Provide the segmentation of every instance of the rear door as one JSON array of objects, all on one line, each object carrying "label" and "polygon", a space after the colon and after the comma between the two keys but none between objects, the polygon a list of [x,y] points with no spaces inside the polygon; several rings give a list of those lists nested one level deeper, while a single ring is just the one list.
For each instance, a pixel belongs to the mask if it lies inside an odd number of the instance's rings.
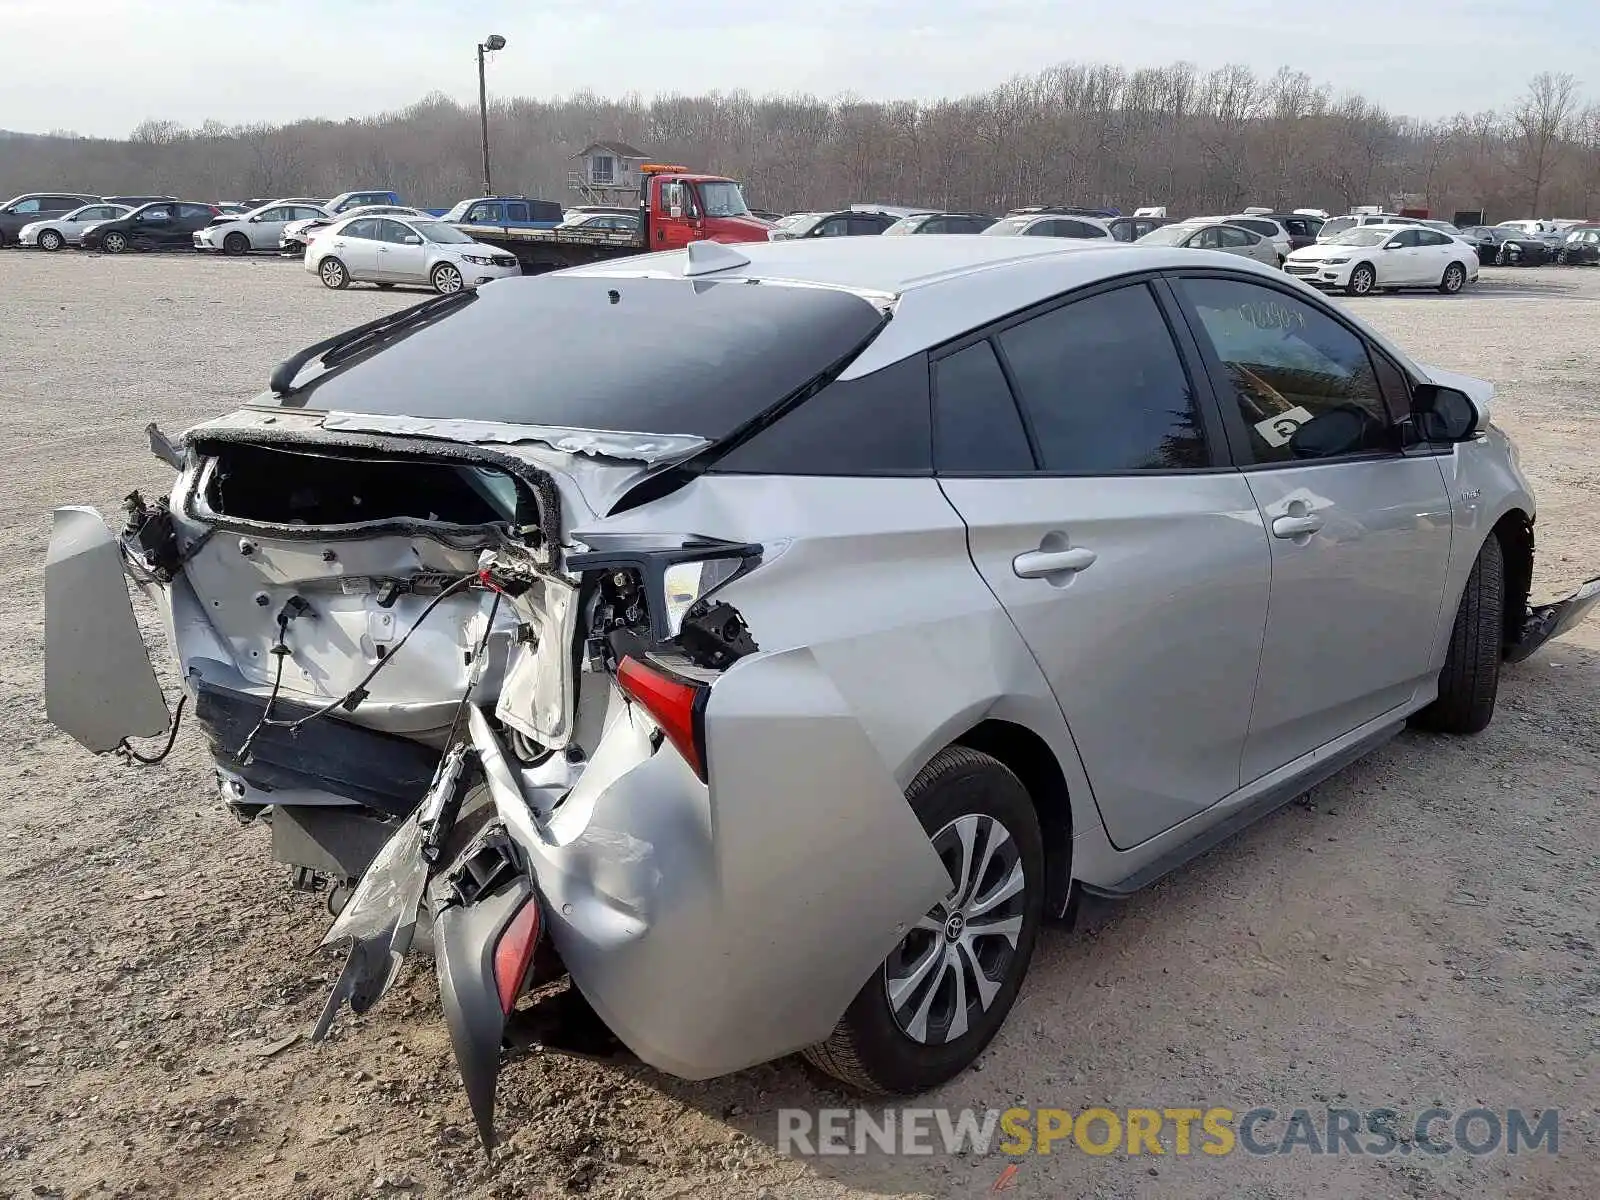
[{"label": "rear door", "polygon": [[[1230,441],[1269,536],[1272,566],[1271,603],[1243,768],[1247,783],[1404,704],[1426,682],[1450,553],[1453,517],[1439,459],[1428,446],[1404,451],[1396,420],[1409,405],[1403,370],[1337,313],[1299,290],[1258,279],[1184,273],[1174,284],[1208,359]],[[1339,409],[1360,435],[1332,440],[1325,416]]]},{"label": "rear door", "polygon": [[1454,240],[1442,232],[1424,228],[1416,231],[1419,276],[1417,283],[1440,283],[1448,266],[1456,258]]},{"label": "rear door", "polygon": [[1039,661],[1071,729],[1108,832],[1117,847],[1130,847],[1204,810],[1236,789],[1267,609],[1269,561],[1266,533],[1243,476],[1228,465],[1205,375],[1193,376],[1180,344],[1195,354],[1186,331],[1173,332],[1156,284],[1119,282],[1015,319],[941,352],[933,367],[936,460],[943,489],[968,526],[971,558]]},{"label": "rear door", "polygon": [[[188,248],[192,245],[193,234],[209,223],[217,214],[209,205],[184,203],[176,206],[174,225],[170,235],[172,246]],[[276,240],[271,244],[276,248]]]},{"label": "rear door", "polygon": [[366,280],[375,280],[378,267],[378,222],[376,218],[359,218],[349,222],[336,234],[327,235],[330,253],[344,263],[352,278]]}]

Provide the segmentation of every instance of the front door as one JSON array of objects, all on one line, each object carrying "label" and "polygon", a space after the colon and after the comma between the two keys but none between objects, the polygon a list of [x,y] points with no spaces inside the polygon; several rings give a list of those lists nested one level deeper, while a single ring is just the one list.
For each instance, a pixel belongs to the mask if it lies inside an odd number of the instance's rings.
[{"label": "front door", "polygon": [[139,211],[129,223],[129,241],[132,246],[143,249],[158,249],[170,244],[170,236],[175,223],[175,204],[152,204]]},{"label": "front door", "polygon": [[389,282],[426,283],[426,256],[422,236],[400,222],[392,219],[377,219],[378,237],[376,247],[376,279]]},{"label": "front door", "polygon": [[1290,290],[1244,279],[1190,276],[1175,281],[1212,368],[1232,443],[1269,536],[1272,568],[1271,603],[1243,768],[1247,783],[1406,703],[1426,680],[1450,554],[1453,517],[1439,460],[1425,449],[1404,452],[1395,418],[1409,404],[1401,368],[1328,309]]},{"label": "front door", "polygon": [[650,248],[658,250],[680,249],[701,237],[700,229],[703,223],[693,182],[685,180],[656,177],[651,180],[651,187],[658,188],[658,206],[653,209],[652,216],[656,229]]},{"label": "front door", "polygon": [[971,558],[1033,653],[1060,703],[1112,842],[1131,847],[1204,810],[1237,789],[1267,608],[1270,562],[1266,535],[1243,475],[1225,466],[1209,394],[1192,382],[1153,290],[1142,282],[1114,287],[1025,318],[937,360],[934,367],[936,452],[942,488],[967,525]]},{"label": "front door", "polygon": [[1419,246],[1419,231],[1415,229],[1406,229],[1395,234],[1381,247],[1376,258],[1379,282],[1385,285],[1413,285],[1423,280],[1425,264],[1421,260],[1423,256]]}]

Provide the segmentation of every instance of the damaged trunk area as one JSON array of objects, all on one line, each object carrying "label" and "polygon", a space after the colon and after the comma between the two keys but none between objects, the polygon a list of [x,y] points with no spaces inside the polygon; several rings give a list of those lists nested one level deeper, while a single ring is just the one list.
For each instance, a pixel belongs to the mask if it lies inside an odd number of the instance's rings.
[{"label": "damaged trunk area", "polygon": [[342,450],[337,452],[306,447],[231,443],[216,445],[202,483],[201,497],[206,508],[219,517],[300,527],[336,527],[378,522],[539,528],[540,512],[530,487],[503,469],[466,462],[444,462]]}]

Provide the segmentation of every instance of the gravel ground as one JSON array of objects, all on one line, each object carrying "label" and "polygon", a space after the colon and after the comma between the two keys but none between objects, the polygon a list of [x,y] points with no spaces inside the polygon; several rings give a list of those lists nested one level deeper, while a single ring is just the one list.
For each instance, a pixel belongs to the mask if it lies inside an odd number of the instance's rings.
[{"label": "gravel ground", "polygon": [[[791,1060],[700,1085],[663,1077],[637,1064],[541,1051],[536,1027],[521,1031],[502,1076],[499,1127],[517,1131],[491,1165],[474,1146],[428,967],[413,968],[369,1020],[350,1020],[321,1048],[304,1040],[338,967],[314,950],[326,924],[319,899],[290,892],[259,828],[241,828],[215,804],[198,738],[186,730],[166,765],[142,772],[92,758],[44,721],[42,570],[52,505],[90,501],[108,512],[135,485],[159,495],[169,477],[143,444],[147,420],[175,432],[262,389],[272,365],[298,347],[419,297],[364,288],[334,294],[285,261],[27,254],[0,253],[0,434],[7,494],[0,558],[16,607],[0,628],[0,909],[10,918],[0,945],[0,1197],[638,1196],[965,1197],[989,1192],[1006,1160],[998,1156],[785,1158],[776,1153],[777,1109],[852,1103]],[[920,1104],[950,1106],[1356,1107],[1561,1109],[1560,1154],[1248,1158],[1087,1156],[1074,1148],[1018,1161],[1017,1196],[1176,1197],[1600,1196],[1600,974],[1597,970],[1600,620],[1507,672],[1495,725],[1463,741],[1408,734],[1205,858],[1124,905],[1087,905],[1077,931],[1047,930],[1016,1011],[980,1066]],[[1516,437],[1542,503],[1536,593],[1551,596],[1599,569],[1600,270],[1492,271],[1463,297],[1374,297],[1351,305],[1421,357],[1498,383],[1497,419]]]}]

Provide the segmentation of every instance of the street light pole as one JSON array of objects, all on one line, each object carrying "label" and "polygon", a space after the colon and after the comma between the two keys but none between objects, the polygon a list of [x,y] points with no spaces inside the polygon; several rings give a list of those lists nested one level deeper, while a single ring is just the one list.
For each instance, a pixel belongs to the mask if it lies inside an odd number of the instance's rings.
[{"label": "street light pole", "polygon": [[485,41],[477,45],[477,56],[479,83],[483,191],[485,195],[492,195],[487,113],[485,64],[486,60],[486,53],[502,49],[506,44],[505,38],[497,34],[491,34]]}]

